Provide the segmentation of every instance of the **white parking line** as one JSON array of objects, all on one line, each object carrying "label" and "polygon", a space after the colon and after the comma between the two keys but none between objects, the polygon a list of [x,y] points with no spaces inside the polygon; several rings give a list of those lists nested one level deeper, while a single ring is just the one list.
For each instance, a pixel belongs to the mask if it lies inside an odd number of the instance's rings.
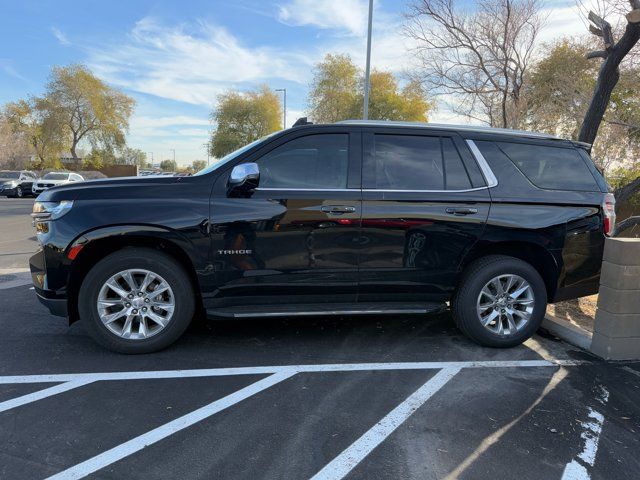
[{"label": "white parking line", "polygon": [[448,367],[441,370],[364,434],[315,475],[310,480],[341,480],[394,431],[443,386],[460,371],[460,368]]},{"label": "white parking line", "polygon": [[[599,441],[604,421],[604,416],[599,412],[590,407],[588,415],[590,420],[586,422],[582,422],[583,431],[580,438],[584,441],[583,451],[578,454],[578,458],[574,459],[565,466],[561,480],[588,480],[591,478],[586,466],[594,467]],[[606,405],[609,397],[609,392],[604,386],[600,386],[600,391],[596,400],[603,405]]]},{"label": "white parking line", "polygon": [[79,479],[118,461],[138,451],[211,416],[241,401],[291,377],[295,373],[276,373],[196,410],[128,441],[48,478],[50,479],[63,480]]},{"label": "white parking line", "polygon": [[337,372],[352,371],[407,370],[437,369],[450,368],[499,368],[522,367],[548,367],[575,366],[590,362],[574,360],[516,360],[512,361],[480,361],[377,363],[334,364],[269,366],[222,368],[185,370],[111,372],[91,373],[53,374],[5,376],[0,376],[0,384],[35,383],[57,383],[78,380],[103,381],[201,377],[285,373]]},{"label": "white parking line", "polygon": [[4,412],[11,409],[45,398],[80,387],[93,382],[93,380],[73,380],[41,390],[8,400],[0,403],[0,413]]},{"label": "white parking line", "polygon": [[425,370],[436,369],[440,371],[319,472],[314,479],[341,479],[361,461],[462,368],[560,367],[582,365],[589,361],[547,360],[428,362],[293,365],[155,371],[144,371],[0,376],[0,384],[61,383],[55,386],[0,403],[1,412],[94,382],[128,380],[208,377],[263,374],[269,376],[205,406],[126,442],[57,474],[51,479],[76,479],[84,477],[223,410],[298,373],[396,370]]}]

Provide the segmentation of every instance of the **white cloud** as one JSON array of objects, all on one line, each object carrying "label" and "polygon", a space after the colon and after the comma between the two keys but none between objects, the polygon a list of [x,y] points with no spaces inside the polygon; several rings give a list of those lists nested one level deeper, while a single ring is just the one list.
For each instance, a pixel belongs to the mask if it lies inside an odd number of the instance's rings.
[{"label": "white cloud", "polygon": [[309,115],[304,111],[295,109],[287,108],[287,128],[291,127],[296,121],[302,117],[305,117]]},{"label": "white cloud", "polygon": [[67,37],[62,31],[55,27],[51,27],[51,32],[61,45],[65,45],[66,46],[71,44]]},{"label": "white cloud", "polygon": [[23,81],[27,81],[27,79],[23,76],[14,68],[13,64],[14,62],[10,59],[4,58],[0,58],[0,71],[4,72],[7,75]]},{"label": "white cloud", "polygon": [[187,128],[183,129],[179,129],[177,132],[179,136],[200,137],[207,137],[208,135],[209,129]]},{"label": "white cloud", "polygon": [[543,12],[548,14],[547,21],[539,36],[538,41],[546,43],[552,42],[563,37],[571,37],[584,35],[588,33],[588,28],[578,8],[574,5],[556,2],[547,4]]},{"label": "white cloud", "polygon": [[287,4],[280,6],[277,18],[283,23],[296,26],[312,25],[324,29],[330,29],[343,30],[353,35],[365,35],[368,15],[368,2],[364,0],[291,0]]},{"label": "white cloud", "polygon": [[133,117],[130,123],[130,127],[138,129],[141,128],[154,128],[174,126],[197,125],[206,126],[208,127],[210,123],[207,118],[203,118],[183,115],[155,117],[142,115],[138,115]]},{"label": "white cloud", "polygon": [[113,46],[107,50],[91,49],[88,63],[97,74],[111,83],[135,91],[193,104],[212,105],[217,95],[229,88],[253,87],[257,84],[276,78],[296,82],[304,82],[309,66],[306,56],[301,53],[292,53],[290,49],[265,46],[253,48],[244,45],[224,28],[204,22],[192,25],[167,26],[147,17],[138,22],[125,43]]}]

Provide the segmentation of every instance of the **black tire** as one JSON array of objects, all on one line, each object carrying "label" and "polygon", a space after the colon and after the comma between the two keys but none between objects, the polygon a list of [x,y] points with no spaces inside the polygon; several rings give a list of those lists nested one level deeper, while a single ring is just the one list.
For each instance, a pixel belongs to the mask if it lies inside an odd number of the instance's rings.
[{"label": "black tire", "polygon": [[[195,310],[194,288],[190,279],[184,268],[174,258],[155,250],[144,248],[126,248],[109,255],[95,264],[84,279],[79,292],[78,302],[79,314],[89,333],[98,343],[110,350],[121,353],[132,354],[150,353],[166,348],[177,340],[184,332],[192,320]],[[105,282],[112,276],[124,270],[137,268],[148,270],[164,278],[172,289],[175,301],[175,308],[171,319],[163,329],[149,338],[132,340],[123,338],[110,331],[101,321],[97,306],[98,295]]]},{"label": "black tire", "polygon": [[24,192],[21,186],[17,186],[16,189],[16,197],[19,198],[23,198],[24,194]]},{"label": "black tire", "polygon": [[[461,281],[451,303],[452,313],[457,326],[468,338],[483,346],[502,348],[517,346],[532,336],[540,326],[546,312],[547,298],[545,283],[535,268],[525,261],[512,257],[500,255],[491,255],[479,259],[470,264],[465,271]],[[500,275],[515,274],[526,280],[531,286],[533,293],[533,311],[527,324],[515,333],[507,335],[499,335],[484,327],[481,322],[476,310],[477,301],[483,287],[492,279]]]}]

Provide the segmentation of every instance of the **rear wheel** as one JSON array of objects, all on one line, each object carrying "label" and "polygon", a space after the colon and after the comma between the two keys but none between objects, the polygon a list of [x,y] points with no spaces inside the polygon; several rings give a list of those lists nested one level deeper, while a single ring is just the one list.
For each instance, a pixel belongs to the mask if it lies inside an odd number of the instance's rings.
[{"label": "rear wheel", "polygon": [[166,347],[178,339],[188,326],[194,314],[195,304],[192,284],[187,274],[180,264],[171,257],[151,249],[137,248],[128,248],[109,255],[95,265],[86,276],[80,289],[78,303],[80,315],[92,337],[99,343],[109,349],[123,353],[149,353]]},{"label": "rear wheel", "polygon": [[470,339],[484,346],[497,347],[510,347],[520,344],[533,335],[540,325],[544,317],[547,303],[547,297],[545,284],[537,270],[529,264],[519,259],[507,256],[491,255],[480,259],[472,263],[465,272],[460,285],[452,301],[453,315],[457,325]]}]

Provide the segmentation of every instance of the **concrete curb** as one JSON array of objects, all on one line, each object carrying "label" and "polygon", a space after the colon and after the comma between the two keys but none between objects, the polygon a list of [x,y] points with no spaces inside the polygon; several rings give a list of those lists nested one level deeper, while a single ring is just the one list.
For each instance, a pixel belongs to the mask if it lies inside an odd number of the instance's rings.
[{"label": "concrete curb", "polygon": [[541,327],[547,330],[559,338],[573,345],[583,349],[589,351],[592,341],[593,334],[576,326],[568,321],[549,314],[547,314],[542,323]]}]

